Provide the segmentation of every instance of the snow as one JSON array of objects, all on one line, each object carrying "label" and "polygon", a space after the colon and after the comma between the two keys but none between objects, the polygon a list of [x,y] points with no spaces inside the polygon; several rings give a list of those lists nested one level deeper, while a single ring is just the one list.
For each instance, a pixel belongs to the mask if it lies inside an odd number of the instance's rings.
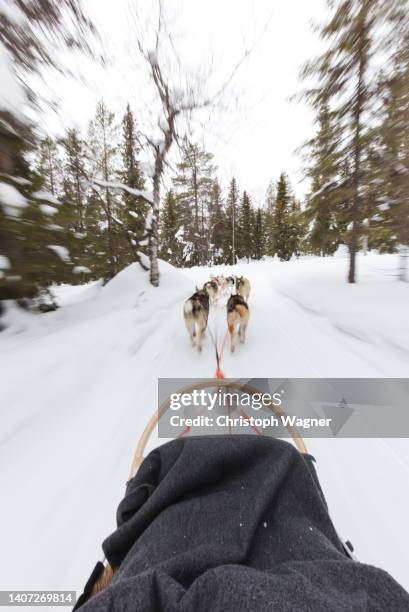
[{"label": "snow", "polygon": [[321,188],[311,194],[310,198],[314,198],[326,191],[330,188],[335,186],[335,181],[331,180],[324,183]]},{"label": "snow", "polygon": [[76,274],[87,273],[91,273],[91,271],[88,267],[84,266],[75,266],[73,269],[73,273]]},{"label": "snow", "polygon": [[10,267],[11,267],[9,258],[5,256],[0,254],[0,269],[10,269]]},{"label": "snow", "polygon": [[132,188],[123,183],[107,181],[93,178],[91,182],[93,184],[106,189],[118,189],[123,190],[132,195],[134,195],[143,199],[149,203],[153,205],[153,196],[149,191]]},{"label": "snow", "polygon": [[23,88],[17,78],[10,58],[3,44],[0,42],[0,80],[1,84],[0,93],[0,109],[7,111],[15,115],[20,114],[22,106],[26,103],[26,97]]},{"label": "snow", "polygon": [[0,181],[0,201],[3,207],[5,214],[11,217],[19,217],[21,213],[21,209],[27,207],[27,201],[25,197],[13,186],[7,183]]},{"label": "snow", "polygon": [[39,207],[43,213],[49,216],[51,216],[57,213],[58,211],[56,208],[47,204],[40,204]]},{"label": "snow", "polygon": [[49,192],[42,190],[37,191],[32,193],[32,197],[36,199],[42,200],[58,206],[60,205],[60,201],[54,196]]},{"label": "snow", "polygon": [[65,262],[69,262],[70,260],[70,254],[67,248],[63,246],[59,245],[47,245],[49,249],[56,253],[57,255],[61,260]]},{"label": "snow", "polygon": [[[104,287],[98,281],[77,286],[60,285],[50,288],[61,308],[39,317],[10,306],[5,318],[9,326],[0,336],[0,385],[3,400],[0,440],[0,489],[7,502],[0,505],[0,523],[7,526],[2,535],[2,547],[7,551],[0,563],[0,576],[8,589],[81,589],[101,553],[101,541],[114,529],[116,507],[122,495],[136,443],[156,407],[158,377],[212,377],[215,369],[214,350],[208,334],[201,355],[191,348],[182,317],[183,301],[212,273],[243,274],[251,280],[249,340],[234,355],[224,352],[222,367],[227,377],[357,377],[408,376],[409,324],[407,313],[409,285],[396,280],[398,256],[369,254],[358,258],[359,285],[346,284],[346,261],[342,251],[332,258],[307,257],[283,263],[276,260],[180,271],[160,261],[161,285],[156,289],[148,283],[148,274],[137,264],[130,265]],[[409,590],[409,549],[401,543],[407,540],[409,453],[407,440],[391,439],[305,440],[317,460],[317,469],[337,530],[354,544],[358,559],[384,568]],[[208,323],[221,334],[225,323],[224,308],[213,308]],[[149,443],[148,451],[159,443],[155,433]]]}]

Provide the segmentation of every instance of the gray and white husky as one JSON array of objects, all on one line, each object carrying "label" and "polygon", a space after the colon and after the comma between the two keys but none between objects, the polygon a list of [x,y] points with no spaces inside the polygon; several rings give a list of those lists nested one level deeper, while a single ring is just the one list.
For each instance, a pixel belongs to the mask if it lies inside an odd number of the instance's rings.
[{"label": "gray and white husky", "polygon": [[197,288],[196,292],[185,302],[183,311],[185,323],[188,332],[193,346],[196,346],[200,353],[202,349],[203,337],[207,327],[209,311],[209,296],[206,290]]}]

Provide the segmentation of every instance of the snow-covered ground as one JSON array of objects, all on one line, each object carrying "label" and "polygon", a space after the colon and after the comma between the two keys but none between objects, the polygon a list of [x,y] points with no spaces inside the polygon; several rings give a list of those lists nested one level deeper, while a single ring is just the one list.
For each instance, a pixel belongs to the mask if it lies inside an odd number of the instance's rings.
[{"label": "snow-covered ground", "polygon": [[[201,355],[191,348],[182,318],[182,302],[193,292],[194,286],[219,271],[245,274],[253,284],[250,299],[251,316],[247,343],[232,356],[226,349],[223,359],[223,371],[230,377],[366,377],[409,376],[409,285],[396,281],[396,256],[370,255],[359,259],[359,285],[345,284],[346,264],[345,258],[305,258],[287,263],[272,261],[179,271],[162,262],[161,287],[154,289],[136,263],[103,287],[98,282],[82,287],[60,287],[53,290],[62,308],[38,317],[12,309],[7,315],[10,327],[0,335],[1,428],[0,433],[0,527],[3,551],[0,572],[4,589],[81,589],[100,553],[100,541],[115,528],[115,508],[122,494],[138,437],[155,408],[158,377],[212,377],[215,371],[214,350],[208,335]],[[334,521],[340,533],[354,543],[358,559],[383,567],[409,590],[409,558],[407,518],[409,514],[409,444],[406,439],[333,440],[307,440],[318,463],[318,470]],[[223,335],[224,312],[213,309],[209,323]],[[159,443],[154,435],[149,448]]]}]

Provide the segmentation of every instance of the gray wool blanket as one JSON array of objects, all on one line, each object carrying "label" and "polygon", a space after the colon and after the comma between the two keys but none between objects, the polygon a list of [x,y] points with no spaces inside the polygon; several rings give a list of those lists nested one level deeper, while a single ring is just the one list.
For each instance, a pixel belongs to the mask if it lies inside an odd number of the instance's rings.
[{"label": "gray wool blanket", "polygon": [[309,611],[313,612],[364,611],[409,611],[409,594],[385,571],[350,559],[345,552],[329,516],[327,506],[318,481],[311,455],[301,455],[289,442],[254,436],[219,436],[178,439],[160,447],[149,454],[136,475],[128,484],[125,497],[120,503],[117,514],[118,529],[104,541],[103,548],[109,562],[117,571],[110,585],[81,606],[81,612],[125,611],[152,612]]}]

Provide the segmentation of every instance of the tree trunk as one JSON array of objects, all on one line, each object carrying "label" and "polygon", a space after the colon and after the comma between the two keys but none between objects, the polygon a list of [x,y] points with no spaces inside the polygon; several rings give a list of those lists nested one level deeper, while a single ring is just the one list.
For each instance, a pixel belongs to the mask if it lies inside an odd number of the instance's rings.
[{"label": "tree trunk", "polygon": [[409,247],[407,246],[401,246],[399,260],[399,280],[405,282],[407,281],[407,262],[409,255]]},{"label": "tree trunk", "polygon": [[235,265],[236,261],[235,244],[235,202],[233,202],[232,205],[232,265]]},{"label": "tree trunk", "polygon": [[354,169],[352,182],[353,188],[351,216],[352,225],[349,249],[350,263],[349,261],[348,283],[356,283],[356,254],[358,249],[359,231],[359,194],[361,163],[361,119],[364,96],[364,78],[367,61],[367,51],[365,48],[366,29],[364,12],[362,16],[362,23],[359,34],[360,36],[360,42],[356,106],[354,116],[355,129],[354,140]]},{"label": "tree trunk", "polygon": [[150,269],[150,282],[153,286],[158,287],[160,274],[159,275],[158,254],[158,218],[160,198],[160,180],[161,172],[156,170],[153,180],[153,202],[152,221],[150,230],[149,247]]}]

